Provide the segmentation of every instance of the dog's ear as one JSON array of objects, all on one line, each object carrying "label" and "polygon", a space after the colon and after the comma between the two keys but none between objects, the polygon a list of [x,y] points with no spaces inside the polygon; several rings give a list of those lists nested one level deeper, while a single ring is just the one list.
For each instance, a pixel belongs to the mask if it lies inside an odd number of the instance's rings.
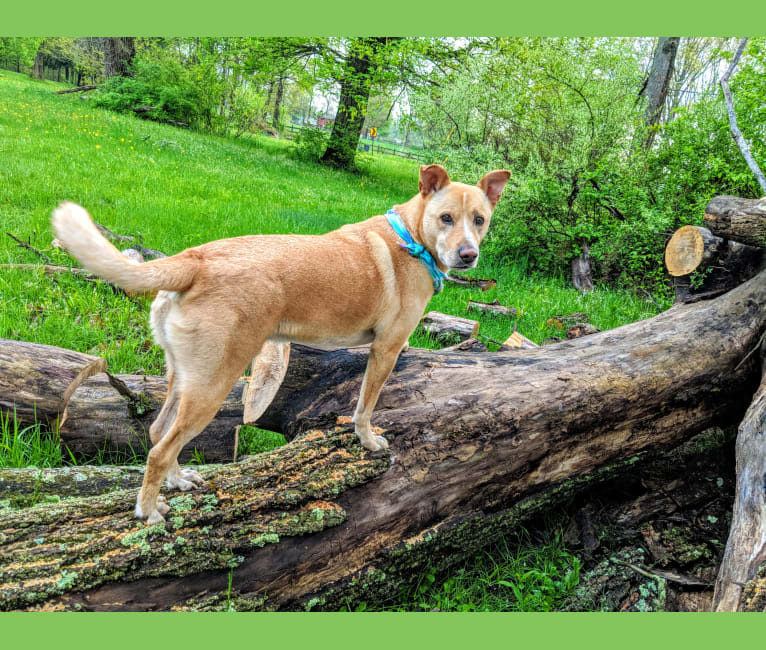
[{"label": "dog's ear", "polygon": [[441,189],[450,183],[450,179],[445,168],[437,163],[430,165],[423,165],[420,167],[419,188],[420,192],[424,197],[431,193]]},{"label": "dog's ear", "polygon": [[493,209],[498,201],[507,182],[512,174],[507,170],[495,170],[488,173],[478,182],[478,186],[487,196],[491,204]]}]

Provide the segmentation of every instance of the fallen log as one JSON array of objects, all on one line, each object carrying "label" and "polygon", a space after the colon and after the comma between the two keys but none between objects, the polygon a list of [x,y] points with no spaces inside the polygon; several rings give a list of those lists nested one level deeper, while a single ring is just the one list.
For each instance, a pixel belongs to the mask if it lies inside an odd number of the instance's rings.
[{"label": "fallen log", "polygon": [[756,275],[763,267],[766,260],[763,249],[716,237],[708,229],[695,226],[685,226],[676,231],[666,246],[665,261],[667,269],[674,278],[676,294],[676,302],[688,302],[713,297],[731,289]]},{"label": "fallen log", "polygon": [[225,609],[230,595],[237,609],[329,609],[394,593],[426,564],[440,571],[513,530],[522,520],[599,481],[628,471],[643,455],[672,447],[706,428],[741,420],[757,383],[757,360],[746,356],[766,329],[766,273],[713,301],[675,307],[654,318],[590,336],[524,352],[483,354],[410,351],[403,354],[383,391],[372,423],[385,428],[392,452],[363,451],[350,429],[324,425],[321,431],[309,418],[351,413],[368,354],[362,350],[321,351],[293,345],[287,375],[273,403],[259,421],[300,436],[283,447],[245,462],[226,466],[199,491],[172,497],[166,525],[147,527],[132,518],[135,489],[0,514],[0,607],[7,609]]},{"label": "fallen log", "polygon": [[[165,377],[134,375],[113,375],[102,373],[89,378],[73,391],[64,412],[59,429],[60,443],[78,458],[91,458],[98,453],[141,458],[145,458],[151,445],[148,435],[149,427],[158,414],[167,393],[167,381]],[[235,386],[220,408],[215,418],[202,433],[185,446],[179,457],[182,463],[201,455],[208,462],[229,462],[236,458],[239,426],[243,423],[243,398],[247,384],[241,380]]]},{"label": "fallen log", "polygon": [[439,341],[446,343],[453,343],[455,337],[458,341],[463,341],[471,338],[475,338],[478,333],[480,323],[477,321],[433,311],[424,314],[421,324],[424,331],[432,335]]},{"label": "fallen log", "polygon": [[496,287],[497,281],[493,279],[489,279],[473,278],[457,274],[456,272],[448,275],[444,278],[445,282],[453,284],[458,286],[470,288],[474,287],[478,288],[483,292]]},{"label": "fallen log", "polygon": [[106,362],[101,358],[51,346],[4,339],[0,339],[0,414],[15,416],[22,424],[46,423],[53,426],[63,413],[73,393],[89,377],[105,370]]},{"label": "fallen log", "polygon": [[731,196],[716,196],[706,206],[704,218],[706,227],[716,236],[737,241],[751,246],[766,247],[766,197],[759,199],[748,199]]},{"label": "fallen log", "polygon": [[502,306],[497,299],[490,303],[469,300],[468,302],[467,311],[475,310],[483,312],[512,318],[517,316],[518,312],[517,308]]},{"label": "fallen log", "polygon": [[[726,548],[716,581],[713,603],[713,611],[742,611],[746,588],[749,582],[753,581],[760,569],[766,568],[766,377],[765,375],[738,430],[736,446],[737,480],[733,517]],[[766,348],[761,347],[761,363],[764,363]]]},{"label": "fallen log", "polygon": [[82,92],[87,92],[98,88],[98,85],[92,84],[94,85],[85,85],[77,87],[56,91],[56,94],[64,94]]}]

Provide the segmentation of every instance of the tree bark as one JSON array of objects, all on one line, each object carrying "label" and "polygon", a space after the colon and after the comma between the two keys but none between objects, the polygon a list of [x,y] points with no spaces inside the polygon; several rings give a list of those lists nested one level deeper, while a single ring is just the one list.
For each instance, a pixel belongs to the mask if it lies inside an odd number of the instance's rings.
[{"label": "tree bark", "polygon": [[[717,578],[712,606],[715,611],[742,611],[748,582],[753,581],[759,569],[766,569],[766,377],[765,375],[738,430],[736,447],[737,477],[736,494],[731,527],[723,560]],[[765,348],[761,345],[761,362],[763,365]],[[760,597],[766,607],[765,593]]]},{"label": "tree bark", "polygon": [[350,42],[345,64],[345,69],[341,82],[341,89],[339,103],[334,123],[327,147],[320,161],[331,166],[355,172],[355,156],[367,109],[372,79],[376,71],[375,55],[388,39],[381,37],[355,39]]},{"label": "tree bark", "polygon": [[[715,296],[727,291],[753,277],[762,269],[766,261],[763,249],[720,238],[712,234],[710,230],[695,226],[684,226],[673,235],[668,243],[665,253],[665,261],[669,272],[674,278],[676,302],[687,302]],[[693,278],[690,274],[697,272],[697,276]]]},{"label": "tree bark", "polygon": [[585,241],[579,242],[581,250],[581,255],[572,260],[571,266],[572,272],[572,281],[575,288],[583,293],[588,293],[593,290],[592,275],[592,271],[589,253],[589,244]]},{"label": "tree bark", "polygon": [[130,65],[135,55],[135,37],[107,37],[103,39],[104,47],[104,67],[105,75],[108,79],[113,76],[129,76],[130,69]]},{"label": "tree bark", "polygon": [[[647,99],[644,122],[648,127],[659,123],[667,96],[674,69],[675,60],[681,37],[660,37],[654,53],[652,64],[647,81],[639,96]],[[646,149],[650,147],[655,137],[655,132],[650,130],[645,145]]]},{"label": "tree bark", "polygon": [[480,325],[478,321],[468,319],[449,315],[434,311],[425,314],[422,320],[422,326],[424,331],[433,335],[436,339],[446,343],[454,343],[453,337],[458,337],[458,342],[476,337]]},{"label": "tree bark", "polygon": [[279,127],[280,110],[284,91],[284,76],[280,75],[278,79],[276,95],[272,119],[272,127],[277,130]]},{"label": "tree bark", "polygon": [[63,413],[71,396],[84,380],[92,375],[105,370],[106,362],[101,358],[56,347],[4,339],[0,339],[0,414],[13,416],[24,425],[42,421],[53,425]]},{"label": "tree bark", "polygon": [[747,199],[731,196],[716,196],[706,206],[704,218],[705,224],[713,234],[726,239],[732,239],[751,246],[766,247],[766,197],[759,199]]},{"label": "tree bark", "polygon": [[[151,445],[148,435],[149,427],[158,414],[167,394],[167,381],[165,377],[126,375],[110,375],[102,373],[89,378],[72,393],[62,417],[59,433],[62,444],[79,458],[91,458],[100,452],[118,456],[145,458]],[[243,397],[247,384],[242,380],[236,384],[212,421],[203,432],[184,447],[179,456],[180,462],[187,462],[200,453],[207,462],[227,462],[235,460],[238,441],[238,429],[243,421]]]}]

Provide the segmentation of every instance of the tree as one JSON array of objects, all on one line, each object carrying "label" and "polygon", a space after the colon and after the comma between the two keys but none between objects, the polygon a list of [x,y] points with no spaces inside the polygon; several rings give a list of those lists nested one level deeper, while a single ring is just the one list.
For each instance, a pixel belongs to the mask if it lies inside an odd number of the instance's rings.
[{"label": "tree", "polygon": [[0,60],[7,65],[15,66],[17,72],[21,72],[21,68],[31,66],[35,59],[36,54],[41,44],[44,39],[40,38],[16,37],[0,37]]},{"label": "tree", "polygon": [[372,82],[385,54],[384,49],[390,40],[384,37],[356,38],[348,41],[342,75],[340,81],[341,86],[339,104],[327,148],[321,158],[321,162],[336,167],[349,170],[355,169],[355,158],[357,146],[365,118]]},{"label": "tree", "polygon": [[633,125],[641,114],[626,88],[639,88],[640,72],[630,41],[610,39],[523,39],[500,39],[483,45],[446,81],[418,103],[437,154],[464,177],[476,176],[481,168],[498,164],[510,168],[515,188],[496,211],[488,243],[489,254],[499,257],[526,254],[552,265],[557,259],[570,265],[574,283],[589,291],[593,248],[615,225],[624,221],[635,187],[626,187],[621,172],[630,147]]},{"label": "tree", "polygon": [[[660,37],[654,52],[652,64],[649,74],[639,94],[639,99],[646,102],[644,121],[647,126],[651,127],[659,122],[664,108],[674,70],[674,66],[680,40],[680,37]],[[645,144],[647,148],[651,146],[655,136],[655,131],[650,127]]]},{"label": "tree", "polygon": [[130,72],[130,65],[136,53],[135,42],[135,37],[108,37],[103,39],[104,49],[104,73],[107,78],[115,76],[129,76]]}]

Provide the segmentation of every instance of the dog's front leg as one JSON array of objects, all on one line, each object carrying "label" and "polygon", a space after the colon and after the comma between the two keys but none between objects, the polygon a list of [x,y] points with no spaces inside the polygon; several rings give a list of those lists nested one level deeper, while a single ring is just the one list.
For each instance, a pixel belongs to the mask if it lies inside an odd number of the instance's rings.
[{"label": "dog's front leg", "polygon": [[358,402],[352,420],[355,425],[355,430],[363,446],[368,449],[374,451],[388,448],[388,443],[384,437],[376,434],[372,430],[370,420],[382,387],[392,370],[407,338],[399,336],[395,338],[376,339],[371,346],[367,365],[361,388]]}]

